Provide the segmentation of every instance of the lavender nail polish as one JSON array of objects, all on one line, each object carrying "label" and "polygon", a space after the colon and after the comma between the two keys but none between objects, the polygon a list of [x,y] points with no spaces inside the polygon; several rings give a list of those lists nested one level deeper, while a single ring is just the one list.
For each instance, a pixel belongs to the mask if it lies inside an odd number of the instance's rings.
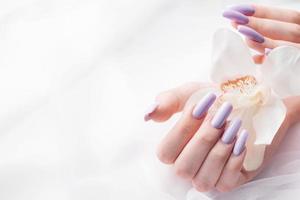
[{"label": "lavender nail polish", "polygon": [[233,150],[233,154],[237,156],[239,156],[243,151],[245,147],[246,142],[249,134],[247,130],[243,130],[238,137],[234,147]]},{"label": "lavender nail polish", "polygon": [[151,118],[151,116],[150,115],[156,110],[159,105],[156,101],[155,103],[151,104],[147,109],[145,112],[144,119],[145,121],[149,121]]},{"label": "lavender nail polish", "polygon": [[236,5],[229,7],[229,9],[234,10],[248,16],[252,16],[255,12],[255,10],[254,6],[247,4],[239,4],[241,5]]},{"label": "lavender nail polish", "polygon": [[247,24],[249,21],[248,17],[239,12],[232,10],[225,10],[223,13],[223,17],[227,18],[234,21],[235,22],[239,24]]},{"label": "lavender nail polish", "polygon": [[213,118],[211,122],[211,125],[215,128],[221,128],[229,115],[231,112],[233,108],[231,104],[228,102],[224,102],[219,109]]},{"label": "lavender nail polish", "polygon": [[239,25],[237,29],[239,29],[237,30],[248,38],[254,41],[259,43],[263,43],[265,40],[263,36],[259,33],[257,32],[253,29],[249,27],[241,25]]},{"label": "lavender nail polish", "polygon": [[205,114],[214,102],[216,99],[216,95],[212,93],[209,93],[203,97],[198,103],[195,107],[192,114],[194,118],[199,119]]},{"label": "lavender nail polish", "polygon": [[232,120],[230,124],[226,130],[225,131],[221,139],[225,144],[229,144],[233,141],[239,130],[239,127],[240,129],[242,123],[240,119],[236,119]]}]

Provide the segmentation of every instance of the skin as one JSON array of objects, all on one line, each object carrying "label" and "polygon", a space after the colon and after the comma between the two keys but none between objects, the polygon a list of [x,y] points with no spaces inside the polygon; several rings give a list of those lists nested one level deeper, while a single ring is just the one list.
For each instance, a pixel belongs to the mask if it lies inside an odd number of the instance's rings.
[{"label": "skin", "polygon": [[[220,129],[215,129],[210,125],[210,121],[213,116],[206,115],[202,119],[197,120],[192,117],[192,113],[193,107],[184,106],[190,96],[199,89],[206,86],[208,84],[192,82],[162,93],[157,96],[156,101],[160,103],[158,107],[150,116],[151,119],[158,122],[163,122],[167,120],[176,113],[181,112],[181,117],[171,130],[163,139],[158,147],[157,154],[158,158],[165,164],[173,164],[177,175],[183,178],[190,180],[198,191],[204,192],[215,188],[222,192],[230,191],[243,184],[251,180],[265,167],[285,136],[289,127],[300,121],[300,96],[296,96],[283,99],[287,109],[287,114],[271,145],[267,146],[263,163],[260,168],[254,171],[246,171],[242,166],[246,154],[247,148],[238,156],[233,155],[232,152],[235,140],[230,144],[224,144],[220,139],[224,131],[226,124]],[[294,46],[300,48],[300,12],[291,10],[259,5],[253,5],[255,8],[255,14],[249,17],[249,21],[248,26],[254,29],[265,37],[265,43],[260,43],[247,39],[245,40],[249,47],[261,53],[252,57],[256,63],[263,63],[265,56],[265,49],[268,48],[272,49],[279,46],[286,45]],[[236,23],[232,22],[233,27],[237,27]]]},{"label": "skin", "polygon": [[198,191],[205,192],[215,188],[222,192],[230,191],[243,184],[251,180],[263,169],[286,135],[288,128],[300,120],[300,96],[291,97],[284,99],[287,109],[287,115],[281,127],[273,140],[272,144],[267,147],[263,164],[260,168],[254,171],[246,171],[242,166],[246,153],[246,149],[238,156],[233,155],[232,151],[235,141],[230,144],[224,144],[220,139],[225,129],[226,125],[219,129],[213,128],[210,124],[211,116],[207,115],[198,121],[192,117],[193,106],[184,106],[190,96],[199,89],[206,86],[206,84],[193,82],[185,84],[181,86],[162,93],[157,96],[156,101],[159,102],[159,106],[150,116],[152,120],[159,122],[163,122],[167,120],[176,113],[181,112],[181,117],[178,121],[162,140],[158,147],[157,155],[161,162],[174,165],[175,171],[178,176],[191,181],[193,185]]},{"label": "skin", "polygon": [[[268,6],[253,4],[255,11],[254,15],[248,17],[249,23],[245,25],[250,27],[257,31],[265,37],[265,43],[259,43],[246,38],[246,42],[249,47],[261,53],[253,57],[256,63],[262,63],[265,57],[264,53],[266,48],[272,49],[279,46],[294,46],[300,48],[300,13],[299,11],[280,8],[276,7]],[[236,23],[232,22],[233,27],[237,28],[238,25]]]}]

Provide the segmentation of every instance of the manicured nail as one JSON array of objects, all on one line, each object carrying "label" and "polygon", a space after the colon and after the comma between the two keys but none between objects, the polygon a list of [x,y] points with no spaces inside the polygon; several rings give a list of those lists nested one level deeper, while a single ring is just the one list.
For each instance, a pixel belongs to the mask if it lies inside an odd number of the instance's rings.
[{"label": "manicured nail", "polygon": [[226,144],[230,144],[234,139],[237,134],[242,123],[240,119],[235,119],[233,120],[232,120],[230,124],[226,130],[225,131],[223,135],[221,140]]},{"label": "manicured nail", "polygon": [[223,13],[223,17],[227,18],[234,21],[235,22],[239,24],[247,24],[249,21],[248,17],[239,12],[232,10],[225,10]]},{"label": "manicured nail", "polygon": [[245,146],[248,136],[249,135],[247,130],[243,130],[238,137],[234,147],[233,150],[233,154],[237,156],[241,154],[243,151],[245,147]]},{"label": "manicured nail", "polygon": [[156,110],[159,105],[156,101],[155,103],[151,104],[147,109],[145,112],[144,119],[145,121],[149,121],[151,118],[151,114]]},{"label": "manicured nail", "polygon": [[248,16],[252,16],[255,12],[255,10],[254,6],[247,4],[239,4],[241,5],[236,5],[229,7],[229,9],[234,10]]},{"label": "manicured nail", "polygon": [[259,33],[257,32],[253,29],[249,27],[241,25],[239,25],[237,29],[239,29],[237,30],[248,38],[254,41],[259,43],[263,43],[265,40],[263,36]]},{"label": "manicured nail", "polygon": [[265,48],[265,55],[268,55],[272,50],[273,49],[267,48]]},{"label": "manicured nail", "polygon": [[214,102],[216,99],[216,95],[212,93],[209,93],[203,97],[198,103],[195,107],[192,114],[194,118],[199,119],[205,114]]},{"label": "manicured nail", "polygon": [[229,115],[231,112],[233,108],[231,104],[228,102],[224,102],[218,110],[217,112],[213,118],[211,122],[211,125],[215,128],[221,128]]}]

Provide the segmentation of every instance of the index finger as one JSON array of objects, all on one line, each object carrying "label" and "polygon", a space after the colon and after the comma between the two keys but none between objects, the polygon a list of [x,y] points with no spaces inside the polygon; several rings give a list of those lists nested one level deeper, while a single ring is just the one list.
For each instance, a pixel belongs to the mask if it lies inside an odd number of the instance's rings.
[{"label": "index finger", "polygon": [[281,8],[273,6],[268,6],[256,4],[241,4],[239,5],[231,6],[230,9],[240,12],[245,15],[252,16],[259,18],[262,18],[276,20],[280,21],[285,22],[300,24],[300,13],[299,11],[283,8]]},{"label": "index finger", "polygon": [[253,16],[256,17],[270,19],[275,20],[292,23],[300,24],[300,12],[295,10],[288,9],[271,6],[258,5],[254,4],[253,6],[254,6],[255,11]]}]

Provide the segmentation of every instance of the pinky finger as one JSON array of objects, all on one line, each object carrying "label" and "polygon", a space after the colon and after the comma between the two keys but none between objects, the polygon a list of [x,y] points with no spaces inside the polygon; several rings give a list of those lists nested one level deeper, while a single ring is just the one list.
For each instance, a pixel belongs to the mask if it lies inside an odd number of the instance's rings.
[{"label": "pinky finger", "polygon": [[232,155],[231,156],[228,160],[218,181],[215,188],[221,192],[225,192],[230,191],[235,188],[240,184],[240,178],[242,175],[242,169],[244,160],[246,155],[246,151],[245,144],[247,140],[248,134],[247,130],[243,130],[239,136],[235,144]]}]

